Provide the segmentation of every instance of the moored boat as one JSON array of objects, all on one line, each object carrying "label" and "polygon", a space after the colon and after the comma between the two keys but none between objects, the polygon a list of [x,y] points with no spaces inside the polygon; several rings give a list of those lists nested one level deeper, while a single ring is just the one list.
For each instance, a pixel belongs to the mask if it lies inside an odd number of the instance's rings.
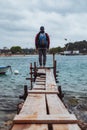
[{"label": "moored boat", "polygon": [[9,68],[10,70],[11,68],[11,66],[0,66],[0,74],[5,74]]}]

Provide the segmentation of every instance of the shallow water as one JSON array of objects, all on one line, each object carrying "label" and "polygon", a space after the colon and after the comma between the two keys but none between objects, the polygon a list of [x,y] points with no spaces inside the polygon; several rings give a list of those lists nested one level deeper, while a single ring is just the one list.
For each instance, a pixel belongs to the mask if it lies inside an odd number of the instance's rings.
[{"label": "shallow water", "polygon": [[[11,65],[13,71],[12,75],[10,71],[7,72],[6,75],[0,75],[0,125],[2,125],[3,121],[5,121],[9,119],[8,113],[9,114],[15,113],[17,105],[20,101],[19,99],[19,95],[23,94],[23,87],[24,85],[28,85],[29,88],[30,86],[29,80],[28,82],[25,77],[29,77],[29,66],[32,61],[32,63],[36,62],[38,65],[38,56],[34,55],[32,56],[26,56],[8,57],[0,57],[0,66]],[[57,60],[57,70],[59,71],[58,76],[59,83],[57,84],[62,86],[62,89],[66,96],[71,97],[75,96],[75,98],[80,100],[80,102],[83,98],[85,103],[85,99],[87,99],[87,56],[62,56],[56,55],[55,59]],[[52,59],[52,55],[48,55],[47,58],[47,66],[52,66],[53,64]],[[17,75],[14,74],[15,69],[19,71],[19,74]]]}]

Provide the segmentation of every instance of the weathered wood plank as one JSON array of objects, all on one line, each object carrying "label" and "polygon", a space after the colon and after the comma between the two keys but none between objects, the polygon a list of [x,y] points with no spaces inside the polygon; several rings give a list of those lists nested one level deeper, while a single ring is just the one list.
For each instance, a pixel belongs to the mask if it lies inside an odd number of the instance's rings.
[{"label": "weathered wood plank", "polygon": [[55,125],[57,124],[53,124],[52,127],[53,125],[53,130],[81,130],[79,126],[76,124],[66,124],[68,125],[64,124],[60,125],[62,124]]},{"label": "weathered wood plank", "polygon": [[41,75],[38,77],[36,77],[36,80],[41,80],[46,81],[46,76]]},{"label": "weathered wood plank", "polygon": [[59,92],[57,91],[45,90],[35,90],[31,89],[33,90],[29,90],[28,93],[33,94],[59,94]]},{"label": "weathered wood plank", "polygon": [[13,130],[48,130],[48,125],[44,124],[45,125],[41,124],[43,125],[39,124],[41,125],[37,124],[15,124],[12,129]]},{"label": "weathered wood plank", "polygon": [[36,85],[45,85],[45,82],[35,82]]},{"label": "weathered wood plank", "polygon": [[37,67],[37,69],[46,69],[44,70],[49,69],[53,69],[55,67],[51,67],[47,66],[49,67]]},{"label": "weathered wood plank", "polygon": [[36,79],[41,80],[41,79],[44,80],[46,79],[46,76],[42,77],[38,76],[37,77]]},{"label": "weathered wood plank", "polygon": [[36,79],[35,82],[45,82],[47,80],[43,79],[45,80],[42,79],[38,79],[40,80]]},{"label": "weathered wood plank", "polygon": [[[48,107],[50,115],[51,114],[67,114],[65,115],[69,114],[68,110],[66,109],[64,105],[55,93],[55,95],[51,94],[53,95],[50,94],[49,96],[48,94],[46,95]],[[53,129],[54,130],[80,130],[80,129],[77,124],[61,124],[63,125],[59,124],[54,124],[52,125]]]},{"label": "weathered wood plank", "polygon": [[37,73],[41,73],[46,74],[46,69],[42,68],[39,68],[37,72]]},{"label": "weathered wood plank", "polygon": [[[20,115],[25,116],[32,114],[32,116],[36,116],[35,117],[39,115],[40,114],[46,114],[46,110],[45,95],[44,94],[40,95],[42,94],[29,94],[27,97],[26,101],[25,101],[23,106],[20,112],[19,116],[22,116]],[[15,124],[12,129],[13,130],[26,130],[24,129],[29,130],[48,130],[48,125],[44,124],[38,125],[40,124],[27,124],[29,125],[25,124],[27,125],[23,124],[17,125]]]},{"label": "weathered wood plank", "polygon": [[40,75],[40,78],[45,78],[46,80],[46,75]]},{"label": "weathered wood plank", "polygon": [[25,115],[30,114],[35,115],[42,114],[46,114],[46,109],[45,96],[44,94],[28,94],[26,101],[25,101],[23,106],[20,112],[20,116],[22,114],[23,115],[24,114]]},{"label": "weathered wood plank", "polygon": [[55,81],[55,80],[52,70],[46,70],[46,90],[56,90],[57,91],[58,90],[57,85]]},{"label": "weathered wood plank", "polygon": [[46,81],[46,77],[36,77],[36,82],[37,80],[40,81],[38,80],[45,81]]},{"label": "weathered wood plank", "polygon": [[76,119],[75,115],[71,114],[66,114],[68,115],[64,114],[61,114],[63,115],[59,114],[57,115],[37,115],[39,116],[33,115],[29,115],[25,116],[21,115],[20,117],[20,115],[16,115],[16,116],[13,121],[15,123],[21,124],[19,123],[24,124],[26,123],[27,125],[27,123],[30,124],[71,124],[78,123],[77,119]]},{"label": "weathered wood plank", "polygon": [[45,90],[45,86],[43,85],[36,85],[36,83],[33,87],[33,90]]},{"label": "weathered wood plank", "polygon": [[48,95],[47,93],[46,98],[47,96],[47,102],[49,110],[49,113],[52,114],[69,114],[68,110],[66,109],[64,105],[56,94],[54,95],[52,94]]}]

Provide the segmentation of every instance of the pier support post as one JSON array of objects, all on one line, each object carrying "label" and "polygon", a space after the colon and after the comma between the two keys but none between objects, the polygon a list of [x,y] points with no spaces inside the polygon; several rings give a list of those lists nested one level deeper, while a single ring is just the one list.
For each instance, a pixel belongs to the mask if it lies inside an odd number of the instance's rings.
[{"label": "pier support post", "polygon": [[32,63],[30,63],[30,72],[31,84],[31,90],[32,88]]},{"label": "pier support post", "polygon": [[58,93],[58,96],[60,97],[61,101],[64,96],[64,94],[62,92],[61,86],[58,86],[59,95]]},{"label": "pier support post", "polygon": [[54,70],[53,68],[54,74],[54,78],[55,76],[56,83],[58,83],[57,79],[58,75],[57,76],[57,71],[56,66],[57,68],[57,63],[55,59],[55,53],[53,53],[53,66]]},{"label": "pier support post", "polygon": [[28,94],[28,90],[27,85],[24,85],[24,100],[25,100]]},{"label": "pier support post", "polygon": [[34,62],[34,83],[37,75],[37,73],[36,62]]},{"label": "pier support post", "polygon": [[56,80],[56,60],[54,60],[54,76]]},{"label": "pier support post", "polygon": [[53,53],[53,67],[54,65],[55,57],[55,53]]},{"label": "pier support post", "polygon": [[24,94],[19,96],[19,98],[25,100],[28,94],[28,90],[27,85],[24,85]]}]

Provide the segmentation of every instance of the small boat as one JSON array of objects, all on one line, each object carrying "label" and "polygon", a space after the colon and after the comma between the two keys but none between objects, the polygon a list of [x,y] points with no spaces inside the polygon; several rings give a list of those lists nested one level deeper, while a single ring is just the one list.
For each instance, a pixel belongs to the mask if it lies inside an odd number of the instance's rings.
[{"label": "small boat", "polygon": [[11,66],[0,66],[0,74],[5,74],[9,68],[11,71]]}]

